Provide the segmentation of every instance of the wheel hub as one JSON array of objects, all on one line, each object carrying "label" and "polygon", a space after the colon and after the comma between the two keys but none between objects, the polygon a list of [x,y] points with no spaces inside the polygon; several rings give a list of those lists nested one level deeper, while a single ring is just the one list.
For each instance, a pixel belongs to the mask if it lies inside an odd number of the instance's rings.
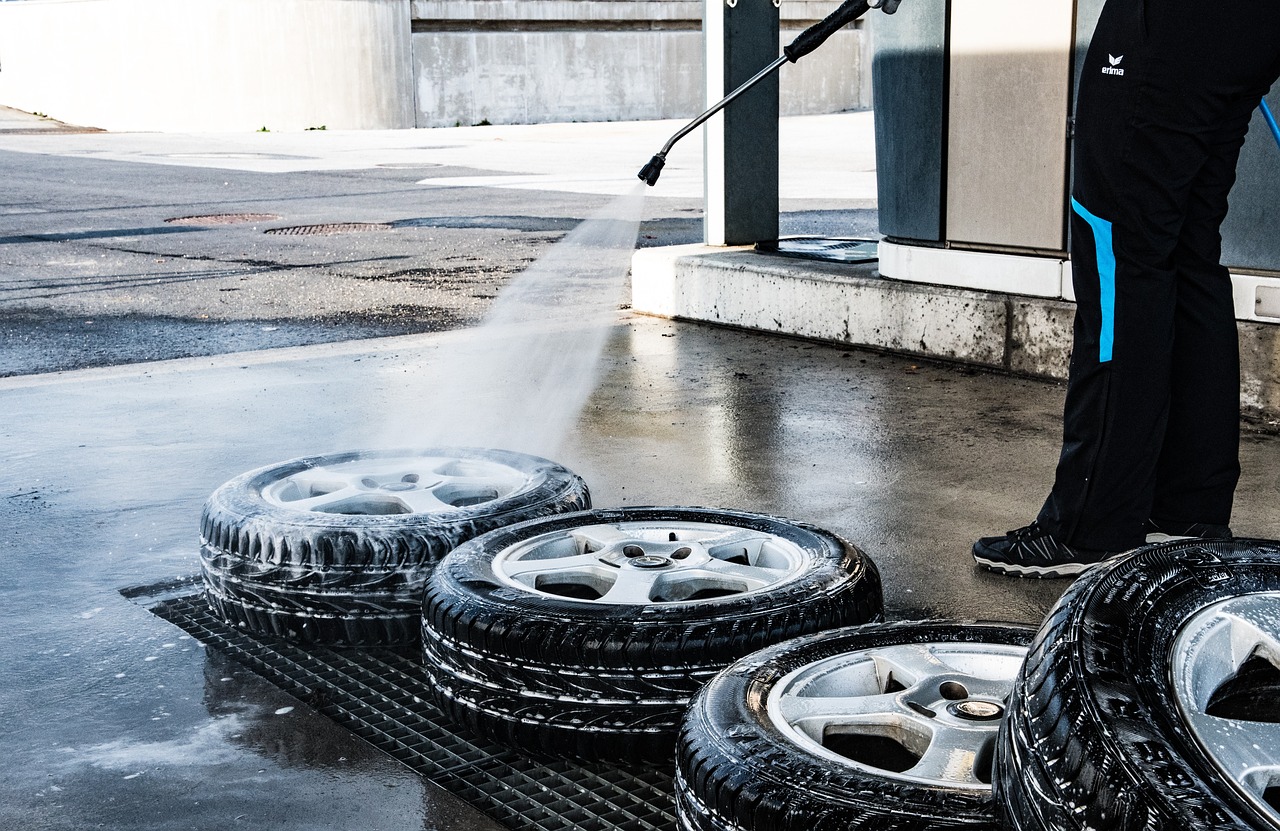
[{"label": "wheel hub", "polygon": [[654,555],[645,555],[629,560],[630,564],[636,568],[649,569],[656,569],[665,568],[674,565],[673,561],[665,557]]},{"label": "wheel hub", "polygon": [[959,718],[971,721],[999,721],[1004,713],[1004,707],[994,702],[979,700],[968,700],[951,703],[947,708],[950,713]]}]

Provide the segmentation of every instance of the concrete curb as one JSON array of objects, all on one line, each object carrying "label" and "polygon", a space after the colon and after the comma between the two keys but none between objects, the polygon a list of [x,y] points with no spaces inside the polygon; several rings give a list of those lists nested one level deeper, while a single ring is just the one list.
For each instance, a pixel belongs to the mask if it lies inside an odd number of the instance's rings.
[{"label": "concrete curb", "polygon": [[[638,313],[738,327],[982,366],[1047,380],[1065,381],[1071,348],[1075,303],[1061,300],[896,281],[883,277],[874,265],[843,265],[757,254],[749,248],[729,248],[691,245],[638,250],[632,262],[633,310]],[[1248,418],[1280,426],[1280,326],[1240,320],[1242,411]]]},{"label": "concrete curb", "polygon": [[633,310],[646,314],[702,321],[986,366],[1049,379],[1065,378],[1074,305],[1063,302],[889,280],[880,275],[875,265],[842,265],[756,254],[748,248],[715,248],[693,245],[639,250],[633,261]]}]

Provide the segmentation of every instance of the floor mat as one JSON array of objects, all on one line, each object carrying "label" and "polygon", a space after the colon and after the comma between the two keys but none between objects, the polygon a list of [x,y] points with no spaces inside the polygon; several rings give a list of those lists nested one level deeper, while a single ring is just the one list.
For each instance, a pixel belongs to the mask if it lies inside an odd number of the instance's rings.
[{"label": "floor mat", "polygon": [[453,725],[428,699],[426,679],[415,652],[388,650],[338,650],[257,637],[228,625],[211,613],[199,590],[198,578],[122,590],[122,594],[214,649],[239,662],[405,764],[429,781],[445,788],[511,829],[618,829],[622,831],[667,831],[676,827],[672,777],[669,771],[530,759],[510,749],[456,733]]}]

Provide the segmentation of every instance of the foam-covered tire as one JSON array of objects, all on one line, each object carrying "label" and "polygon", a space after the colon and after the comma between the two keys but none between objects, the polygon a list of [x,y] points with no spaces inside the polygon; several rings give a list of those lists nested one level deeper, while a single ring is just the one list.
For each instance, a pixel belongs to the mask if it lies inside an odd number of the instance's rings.
[{"label": "foam-covered tire", "polygon": [[858,626],[802,637],[751,654],[716,675],[692,702],[680,728],[677,746],[676,795],[679,826],[684,831],[927,831],[937,829],[984,831],[997,827],[988,772],[1003,704],[1035,629],[1014,624],[931,621]]},{"label": "foam-covered tire", "polygon": [[472,448],[429,448],[425,449],[357,451],[295,459],[248,472],[219,487],[205,503],[201,523],[201,562],[207,597],[214,612],[232,624],[254,632],[303,642],[357,646],[388,646],[412,643],[418,635],[422,587],[429,572],[448,551],[467,539],[508,524],[550,514],[581,510],[591,503],[584,480],[552,461],[514,452]]},{"label": "foam-covered tire", "polygon": [[206,571],[204,575],[204,597],[214,614],[228,623],[259,635],[267,635],[299,642],[339,646],[375,647],[408,645],[417,642],[419,605],[412,595],[387,594],[373,597],[359,592],[332,595],[314,593],[274,593],[269,587],[240,585],[232,588],[217,575]]},{"label": "foam-covered tire", "polygon": [[[422,635],[424,659],[445,711],[471,710],[464,722],[477,731],[543,755],[630,762],[668,762],[679,717],[692,695],[715,673],[734,660],[771,643],[815,631],[878,619],[882,612],[881,582],[873,562],[851,544],[822,529],[757,514],[705,508],[644,507],[586,511],[529,521],[475,538],[449,553],[428,580],[424,597]],[[478,687],[494,695],[538,704],[540,716],[519,719],[528,727],[515,730],[507,707],[497,717],[475,702]],[[617,727],[619,712],[644,711],[643,733],[654,741],[639,741],[634,729]],[[603,725],[586,739],[566,739],[559,725],[573,722]],[[547,716],[558,707],[564,718]]]},{"label": "foam-covered tire", "polygon": [[1006,826],[1017,831],[1061,831],[1213,828],[1235,831],[1280,828],[1273,784],[1280,776],[1280,542],[1240,539],[1227,541],[1179,541],[1143,548],[1127,557],[1090,569],[1069,588],[1044,622],[1014,688],[997,746],[995,788]]}]

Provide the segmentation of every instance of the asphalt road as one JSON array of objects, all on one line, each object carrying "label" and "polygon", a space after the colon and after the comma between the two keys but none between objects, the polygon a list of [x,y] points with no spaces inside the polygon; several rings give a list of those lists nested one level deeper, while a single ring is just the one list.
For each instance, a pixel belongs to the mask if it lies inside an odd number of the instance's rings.
[{"label": "asphalt road", "polygon": [[[423,177],[442,182],[477,181],[494,170],[437,163],[447,131],[398,131],[397,140],[416,142],[419,160],[334,162],[332,156],[276,152],[232,152],[221,137],[142,137],[153,150],[134,162],[111,150],[130,137],[94,135],[19,113],[0,110],[0,141],[20,136],[28,152],[0,151],[0,377],[173,358],[453,329],[477,323],[502,287],[577,224],[611,199],[608,195],[508,188],[422,185]],[[648,201],[638,245],[666,245],[701,241],[701,199],[663,197],[660,189]],[[871,233],[875,214],[847,200],[791,201],[783,233]],[[579,156],[568,147],[563,164],[569,170],[580,168]]]}]

